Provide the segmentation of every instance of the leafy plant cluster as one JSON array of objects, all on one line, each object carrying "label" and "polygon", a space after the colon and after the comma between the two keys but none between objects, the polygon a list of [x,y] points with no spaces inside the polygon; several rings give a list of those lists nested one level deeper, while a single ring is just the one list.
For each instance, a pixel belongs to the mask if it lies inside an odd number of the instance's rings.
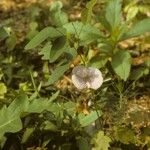
[{"label": "leafy plant cluster", "polygon": [[[63,4],[59,1],[54,1],[43,10],[38,6],[31,7],[29,30],[21,45],[17,44],[17,39],[11,28],[5,25],[0,27],[0,37],[8,48],[6,53],[2,47],[0,59],[1,59],[0,66],[0,143],[2,149],[25,149],[31,147],[35,150],[37,146],[43,149],[54,149],[71,150],[75,149],[86,150],[128,149],[146,149],[150,148],[149,131],[148,123],[137,130],[125,117],[127,105],[130,98],[134,97],[137,90],[141,90],[139,84],[145,79],[148,83],[150,61],[146,60],[141,66],[135,68],[132,64],[132,56],[131,51],[121,48],[120,43],[124,41],[144,34],[150,31],[150,19],[148,18],[133,21],[140,8],[135,9],[135,2],[125,7],[125,12],[123,12],[123,2],[120,0],[110,0],[100,15],[93,11],[97,4],[97,0],[92,0],[86,3],[81,15],[81,20],[71,21],[68,14],[63,9]],[[62,78],[70,81],[71,67],[79,64],[94,67],[102,70],[105,80],[101,88],[96,91],[89,90],[81,91],[75,89],[71,84],[64,87],[58,88],[57,84]],[[134,109],[131,121],[134,121],[138,115],[138,110]],[[48,21],[44,25],[44,19]],[[45,27],[47,23],[51,25]],[[148,87],[144,87],[146,92]],[[77,64],[74,62],[79,59]],[[130,11],[133,11],[130,17]],[[144,115],[148,115],[147,111]],[[145,117],[142,113],[141,117]],[[134,11],[132,9],[134,5]]]}]

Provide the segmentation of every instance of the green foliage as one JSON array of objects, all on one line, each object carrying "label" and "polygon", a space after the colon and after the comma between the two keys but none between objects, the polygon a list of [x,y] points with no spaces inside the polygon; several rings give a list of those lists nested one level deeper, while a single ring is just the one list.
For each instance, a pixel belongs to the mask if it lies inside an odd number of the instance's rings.
[{"label": "green foliage", "polygon": [[0,83],[0,99],[3,98],[4,98],[4,94],[7,92],[7,88],[5,84],[4,83]]},{"label": "green foliage", "polygon": [[111,63],[114,70],[119,77],[125,81],[126,81],[129,75],[131,66],[131,57],[129,52],[125,51],[117,51],[112,58],[112,62]]},{"label": "green foliage", "polygon": [[10,35],[10,29],[5,27],[0,27],[0,39],[2,40],[6,38]]},{"label": "green foliage", "polygon": [[97,41],[97,40],[103,36],[103,34],[95,27],[89,24],[84,24],[81,22],[79,22],[75,21],[77,22],[72,22],[64,25],[64,29],[65,27],[66,29],[69,34],[74,34],[80,41],[78,42],[81,42],[83,44],[89,44],[89,43]]},{"label": "green foliage", "polygon": [[115,136],[116,140],[117,140],[125,144],[134,143],[135,143],[135,136],[134,132],[130,129],[126,127],[125,128],[123,127],[119,127],[121,128],[116,128],[115,131]]},{"label": "green foliage", "polygon": [[28,103],[28,101],[27,96],[23,95],[17,98],[10,104],[8,108],[5,106],[1,109],[0,114],[1,119],[0,122],[0,136],[1,138],[4,134],[4,133],[8,132],[12,132],[13,133],[18,131],[22,129],[22,124],[20,118],[21,113],[25,111],[26,111]]},{"label": "green foliage", "polygon": [[62,28],[58,28],[56,29],[52,27],[47,27],[45,28],[36,35],[25,47],[26,50],[34,48],[39,45],[48,38],[52,39],[55,38],[62,36],[63,33],[65,33],[65,30]]},{"label": "green foliage", "polygon": [[111,0],[108,5],[106,9],[106,14],[105,16],[107,20],[108,21],[111,28],[111,31],[113,31],[117,29],[121,24],[121,0]]},{"label": "green foliage", "polygon": [[11,34],[10,35],[8,39],[7,37],[6,43],[8,51],[12,51],[15,47],[17,43],[17,38],[15,34],[13,33]]},{"label": "green foliage", "polygon": [[70,65],[67,64],[60,66],[55,69],[49,77],[48,82],[47,80],[47,85],[50,85],[56,82],[64,73],[65,72],[68,70],[69,66]]},{"label": "green foliage", "polygon": [[90,114],[86,116],[83,114],[79,114],[78,117],[80,123],[82,127],[88,126],[89,125],[94,122],[94,121],[98,119],[98,117],[99,117],[103,114],[99,111],[100,112],[95,111],[91,111],[93,112],[90,112]]},{"label": "green foliage", "polygon": [[98,0],[93,0],[89,1],[86,5],[86,8],[82,11],[81,15],[81,19],[83,23],[90,23],[91,21],[92,14],[92,10],[97,1]]},{"label": "green foliage", "polygon": [[47,42],[44,47],[43,47],[39,53],[40,55],[44,55],[42,57],[43,60],[49,60],[50,62],[50,57],[52,45],[51,42]]},{"label": "green foliage", "polygon": [[108,60],[108,57],[106,56],[97,56],[93,57],[90,61],[89,66],[95,67],[96,68],[100,68],[104,67]]},{"label": "green foliage", "polygon": [[24,117],[26,113],[40,113],[45,110],[50,110],[52,100],[56,98],[57,95],[56,95],[49,100],[50,101],[43,99],[45,100],[39,99],[35,99],[30,102],[28,98],[25,94],[20,94],[9,106],[9,107],[4,106],[1,110],[0,113],[1,118],[0,123],[0,137],[1,137],[7,132],[13,132],[11,133],[17,132],[22,129],[22,123],[20,117]]},{"label": "green foliage", "polygon": [[148,18],[149,19],[145,19],[139,22],[134,25],[133,24],[133,28],[132,26],[131,28],[128,32],[124,33],[121,39],[122,40],[128,39],[134,37],[141,35],[147,32],[150,32],[150,19]]},{"label": "green foliage", "polygon": [[92,144],[94,144],[94,148],[93,146],[92,150],[108,150],[109,149],[111,140],[108,136],[104,135],[104,132],[102,131],[98,131],[98,133],[96,133],[92,140]]},{"label": "green foliage", "polygon": [[[148,104],[145,99],[141,102],[140,107],[132,107],[133,101],[143,94],[146,95],[149,89],[149,73],[150,61],[147,55],[149,46],[149,37],[142,37],[130,40],[129,39],[146,33],[150,31],[150,19],[146,18],[148,7],[145,6],[145,2],[133,2],[118,0],[101,0],[103,1],[92,0],[85,4],[86,1],[61,1],[56,1],[50,2],[46,0],[42,0],[30,6],[24,11],[20,13],[20,8],[17,12],[17,22],[15,17],[7,18],[8,14],[2,14],[2,25],[0,28],[0,116],[0,149],[30,149],[31,146],[35,149],[58,149],[71,150],[75,149],[84,150],[132,149],[145,149],[149,148],[149,129],[147,125],[148,116],[147,107]],[[84,64],[89,67],[101,68],[104,79],[103,84],[100,89],[93,91],[91,89],[79,90],[74,87],[71,81],[72,70],[75,66]],[[140,51],[137,55],[133,56],[133,61],[139,59],[141,62],[137,66],[132,63],[132,51]],[[133,111],[130,112],[126,111],[129,106]],[[129,118],[123,115],[128,113]],[[64,76],[60,82],[58,82],[62,76]],[[23,50],[26,43],[25,50]],[[77,18],[81,15],[81,18]]]},{"label": "green foliage", "polygon": [[62,25],[67,23],[68,22],[68,18],[67,14],[62,11],[61,11],[63,4],[59,1],[55,1],[57,2],[53,2],[50,7],[50,11],[52,16],[52,20],[55,25],[58,26],[62,26]]}]

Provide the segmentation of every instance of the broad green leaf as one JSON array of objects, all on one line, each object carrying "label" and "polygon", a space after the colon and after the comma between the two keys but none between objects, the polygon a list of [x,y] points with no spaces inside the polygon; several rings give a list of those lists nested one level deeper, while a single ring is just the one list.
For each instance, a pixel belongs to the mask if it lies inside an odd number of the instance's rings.
[{"label": "broad green leaf", "polygon": [[4,94],[7,93],[7,88],[4,83],[0,83],[0,99],[3,98],[4,98]]},{"label": "broad green leaf", "polygon": [[125,40],[131,38],[141,35],[147,32],[150,32],[150,18],[146,19],[145,19],[132,26],[131,28],[128,32],[124,33],[121,39],[121,40]]},{"label": "broad green leaf", "polygon": [[52,73],[50,76],[46,85],[50,85],[54,83],[69,69],[69,64],[65,64],[65,65],[57,67]]},{"label": "broad green leaf", "polygon": [[128,144],[136,142],[135,141],[135,136],[134,132],[130,129],[126,127],[117,127],[119,128],[115,128],[115,139],[118,141],[122,142],[124,144]]},{"label": "broad green leaf", "polygon": [[76,110],[76,103],[69,101],[70,102],[66,102],[64,105],[65,110],[67,111],[69,115],[73,117],[74,114],[75,116]]},{"label": "broad green leaf", "polygon": [[50,60],[50,55],[52,46],[51,42],[47,42],[45,46],[40,50],[39,54],[42,55],[43,55],[42,58],[44,60]]},{"label": "broad green leaf", "polygon": [[83,137],[78,137],[77,141],[79,148],[79,150],[91,150],[89,141],[87,141],[89,140]]},{"label": "broad green leaf", "polygon": [[45,99],[39,98],[41,99],[36,99],[32,101],[31,102],[29,105],[27,110],[26,111],[26,112],[31,113],[40,113],[44,111],[45,110],[49,109],[50,105],[51,107],[51,102],[46,99]]},{"label": "broad green leaf", "polygon": [[68,21],[68,17],[66,13],[61,10],[62,8],[62,2],[60,1],[55,1],[51,4],[50,9],[53,23],[57,26],[62,26],[62,25],[67,23]]},{"label": "broad green leaf", "polygon": [[81,22],[75,21],[77,22],[72,22],[64,25],[64,28],[68,31],[66,32],[72,34],[76,35],[76,37],[80,39],[81,43],[89,44],[90,43],[96,41],[103,36],[103,35],[100,30],[99,30],[95,27],[91,25],[87,24],[85,25]]},{"label": "broad green leaf", "polygon": [[65,35],[65,29],[63,28],[56,28],[56,29],[52,27],[47,27],[45,28],[36,35],[25,47],[26,50],[34,48],[39,45],[48,38],[52,39],[55,38],[62,36],[64,33]]},{"label": "broad green leaf", "polygon": [[0,27],[0,39],[2,40],[6,38],[10,35],[10,29],[5,27]]},{"label": "broad green leaf", "polygon": [[83,23],[90,23],[91,21],[92,14],[92,10],[97,1],[98,0],[93,0],[89,1],[86,5],[86,8],[82,11],[81,15],[81,19]]},{"label": "broad green leaf", "polygon": [[25,94],[21,94],[9,105],[8,109],[11,116],[13,113],[14,117],[16,114],[16,116],[20,116],[21,114],[21,113],[25,112],[28,108],[29,103],[28,98]]},{"label": "broad green leaf", "polygon": [[120,50],[118,51],[113,55],[111,65],[112,63],[112,67],[118,76],[125,81],[126,81],[129,75],[131,66],[131,57],[129,52],[127,51],[122,51]]},{"label": "broad green leaf", "polygon": [[97,56],[93,57],[90,61],[89,66],[97,68],[101,68],[104,67],[107,62],[109,57],[105,56]]},{"label": "broad green leaf", "polygon": [[0,119],[1,117],[0,122],[0,137],[1,137],[7,132],[13,132],[11,133],[17,132],[22,129],[22,123],[18,114],[14,115],[9,113],[9,112],[8,108],[4,107],[0,110]]},{"label": "broad green leaf", "polygon": [[97,133],[96,134],[92,139],[92,144],[94,144],[94,148],[93,146],[92,150],[108,150],[109,149],[111,140],[108,136],[104,135],[104,132],[102,131],[100,131]]},{"label": "broad green leaf", "polygon": [[4,135],[4,133],[8,132],[12,132],[13,133],[18,131],[22,129],[22,123],[20,119],[20,114],[26,110],[27,108],[28,101],[27,96],[23,95],[21,95],[18,97],[10,104],[8,108],[5,105],[0,111],[0,137]]},{"label": "broad green leaf", "polygon": [[115,29],[118,28],[120,26],[121,22],[121,0],[111,0],[106,8],[106,14],[105,16],[111,27],[111,31],[117,30]]},{"label": "broad green leaf", "polygon": [[99,115],[98,115],[96,111],[91,111],[93,112],[89,112],[91,113],[87,115],[81,114],[78,115],[79,122],[82,128],[83,127],[88,126],[89,125],[94,122],[94,121],[98,119],[98,117],[102,115],[100,111],[98,111]]},{"label": "broad green leaf", "polygon": [[52,63],[58,59],[62,54],[68,50],[69,46],[67,42],[65,37],[63,36],[62,36],[58,38],[51,44],[53,45],[51,49],[50,57],[49,61],[51,62],[49,63]]}]

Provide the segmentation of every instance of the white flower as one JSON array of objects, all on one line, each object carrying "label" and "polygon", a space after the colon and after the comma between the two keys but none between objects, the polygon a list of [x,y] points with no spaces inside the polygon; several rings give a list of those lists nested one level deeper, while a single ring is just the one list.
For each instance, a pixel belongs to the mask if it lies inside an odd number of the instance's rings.
[{"label": "white flower", "polygon": [[102,73],[97,68],[89,67],[79,66],[77,66],[73,69],[72,74],[72,81],[75,86],[79,89],[83,89],[88,88],[95,89],[95,90],[99,88],[102,85],[103,81]]}]

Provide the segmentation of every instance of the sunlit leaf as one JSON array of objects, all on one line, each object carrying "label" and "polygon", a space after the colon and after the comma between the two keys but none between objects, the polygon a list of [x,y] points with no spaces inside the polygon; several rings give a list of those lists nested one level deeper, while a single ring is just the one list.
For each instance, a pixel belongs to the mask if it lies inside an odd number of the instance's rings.
[{"label": "sunlit leaf", "polygon": [[120,51],[116,52],[112,58],[112,62],[111,63],[114,70],[119,77],[125,81],[126,81],[129,75],[131,66],[131,57],[129,52],[127,51]]},{"label": "sunlit leaf", "polygon": [[93,0],[89,1],[86,5],[86,8],[84,9],[83,10],[81,14],[81,19],[83,23],[90,23],[91,21],[92,14],[92,10],[97,1],[98,0]]},{"label": "sunlit leaf", "polygon": [[65,29],[63,28],[56,28],[56,29],[52,27],[47,27],[45,28],[36,35],[25,47],[26,50],[34,48],[39,45],[48,38],[52,39],[55,38],[62,36],[65,32]]},{"label": "sunlit leaf", "polygon": [[85,25],[81,22],[75,21],[77,22],[72,22],[64,25],[64,29],[65,27],[68,33],[76,35],[76,37],[80,39],[82,43],[84,43],[88,44],[92,42],[96,41],[103,36],[103,35],[100,30],[99,30],[95,27],[91,25],[87,24]]},{"label": "sunlit leaf", "polygon": [[99,111],[98,110],[99,116],[96,111],[91,111],[93,112],[89,112],[91,113],[87,115],[81,114],[78,115],[79,122],[81,125],[81,127],[84,127],[89,125],[94,122],[94,121],[98,119],[98,117],[102,115],[103,114]]},{"label": "sunlit leaf", "polygon": [[121,39],[121,40],[125,40],[126,39],[135,37],[143,34],[147,32],[150,32],[150,19],[148,18],[149,19],[145,19],[141,21],[140,21],[136,24],[132,26],[130,30],[128,32],[124,33]]},{"label": "sunlit leaf", "polygon": [[108,6],[106,8],[106,14],[105,16],[111,27],[111,31],[116,30],[116,28],[118,28],[121,23],[121,0],[111,0],[108,4]]},{"label": "sunlit leaf", "polygon": [[108,136],[104,135],[104,132],[102,131],[100,131],[97,133],[96,134],[92,139],[92,144],[95,146],[91,149],[94,150],[108,150],[109,149],[111,140]]},{"label": "sunlit leaf", "polygon": [[69,64],[65,64],[65,65],[60,66],[55,69],[50,76],[46,84],[49,85],[53,84],[54,83],[66,72],[69,67]]},{"label": "sunlit leaf", "polygon": [[104,67],[108,60],[108,57],[106,56],[97,56],[93,57],[90,61],[89,66],[97,68],[101,68]]},{"label": "sunlit leaf", "polygon": [[134,132],[130,129],[126,127],[119,127],[121,128],[117,127],[119,128],[115,128],[115,138],[116,140],[121,142],[125,144],[128,144],[136,142],[135,141],[135,136]]},{"label": "sunlit leaf", "polygon": [[27,109],[28,101],[27,96],[23,95],[21,95],[15,99],[10,105],[8,108],[5,105],[0,111],[0,137],[4,135],[3,134],[7,132],[11,132],[13,133],[18,131],[22,129],[22,123],[20,117],[21,113],[25,111]]},{"label": "sunlit leaf", "polygon": [[43,55],[42,58],[44,60],[50,60],[50,56],[51,50],[52,45],[51,42],[47,42],[45,46],[40,50],[39,54],[42,55]]},{"label": "sunlit leaf", "polygon": [[4,83],[0,83],[0,98],[4,98],[4,94],[7,92],[7,88]]},{"label": "sunlit leaf", "polygon": [[66,13],[61,10],[62,8],[62,2],[60,1],[55,1],[51,4],[50,9],[53,23],[57,26],[62,26],[62,25],[67,23],[68,21],[68,17]]}]

